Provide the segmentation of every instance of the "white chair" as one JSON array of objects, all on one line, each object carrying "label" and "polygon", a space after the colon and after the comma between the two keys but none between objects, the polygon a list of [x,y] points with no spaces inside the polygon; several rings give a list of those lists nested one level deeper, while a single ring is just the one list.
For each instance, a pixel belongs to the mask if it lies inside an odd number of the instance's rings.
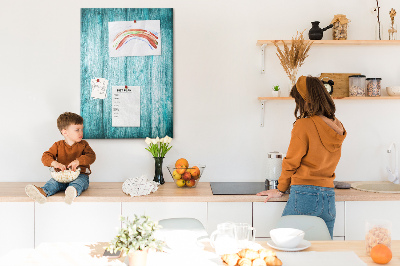
[{"label": "white chair", "polygon": [[202,223],[198,220],[194,218],[171,218],[169,219],[163,219],[158,221],[157,223],[163,227],[156,232],[156,238],[166,241],[168,247],[174,249],[204,249],[204,244],[200,243],[208,239],[208,235],[206,230]]},{"label": "white chair", "polygon": [[304,239],[311,241],[323,241],[332,240],[328,229],[324,220],[319,217],[314,216],[302,215],[289,215],[285,216],[282,216],[279,220],[275,227],[276,228],[294,228],[299,229],[304,231],[305,233]]}]

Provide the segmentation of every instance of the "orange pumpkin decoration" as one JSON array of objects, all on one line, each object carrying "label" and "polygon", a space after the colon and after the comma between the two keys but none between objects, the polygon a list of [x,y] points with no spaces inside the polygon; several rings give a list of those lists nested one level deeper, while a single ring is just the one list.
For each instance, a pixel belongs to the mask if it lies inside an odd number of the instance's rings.
[{"label": "orange pumpkin decoration", "polygon": [[371,250],[370,255],[372,259],[375,263],[382,264],[386,264],[391,261],[392,257],[392,253],[390,249],[386,245],[382,244],[376,244]]}]

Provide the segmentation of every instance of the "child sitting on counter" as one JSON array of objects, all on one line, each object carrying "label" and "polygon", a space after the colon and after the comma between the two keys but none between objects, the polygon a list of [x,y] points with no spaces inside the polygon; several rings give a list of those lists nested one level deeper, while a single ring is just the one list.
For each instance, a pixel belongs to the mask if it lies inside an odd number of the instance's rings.
[{"label": "child sitting on counter", "polygon": [[96,156],[94,152],[87,141],[83,140],[83,118],[77,114],[69,112],[65,112],[58,117],[57,122],[57,126],[64,139],[54,143],[49,150],[43,153],[42,159],[42,163],[46,166],[62,171],[69,169],[73,171],[80,167],[80,173],[76,179],[68,183],[61,183],[52,178],[42,187],[40,187],[30,184],[25,187],[25,191],[28,196],[35,201],[42,204],[46,202],[48,197],[55,194],[60,191],[65,191],[65,203],[72,204],[75,198],[88,188],[89,185],[90,165],[94,163]]}]

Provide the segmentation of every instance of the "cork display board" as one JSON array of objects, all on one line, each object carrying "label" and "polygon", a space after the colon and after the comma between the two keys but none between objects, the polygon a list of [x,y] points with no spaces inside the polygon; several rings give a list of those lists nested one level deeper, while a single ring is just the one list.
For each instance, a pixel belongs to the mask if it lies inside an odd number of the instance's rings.
[{"label": "cork display board", "polygon": [[81,8],[81,56],[80,60],[81,80],[81,115],[84,119],[84,139],[112,139],[151,138],[173,136],[173,8]]}]

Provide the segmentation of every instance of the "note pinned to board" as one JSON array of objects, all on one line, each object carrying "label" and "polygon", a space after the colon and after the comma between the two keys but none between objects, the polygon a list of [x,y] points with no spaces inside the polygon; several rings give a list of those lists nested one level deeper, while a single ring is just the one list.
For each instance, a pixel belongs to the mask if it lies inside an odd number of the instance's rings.
[{"label": "note pinned to board", "polygon": [[140,127],[140,86],[112,86],[112,127]]},{"label": "note pinned to board", "polygon": [[91,85],[92,89],[91,93],[91,97],[95,99],[105,99],[107,96],[107,94],[108,80],[104,78],[94,78],[96,79],[91,79]]}]

